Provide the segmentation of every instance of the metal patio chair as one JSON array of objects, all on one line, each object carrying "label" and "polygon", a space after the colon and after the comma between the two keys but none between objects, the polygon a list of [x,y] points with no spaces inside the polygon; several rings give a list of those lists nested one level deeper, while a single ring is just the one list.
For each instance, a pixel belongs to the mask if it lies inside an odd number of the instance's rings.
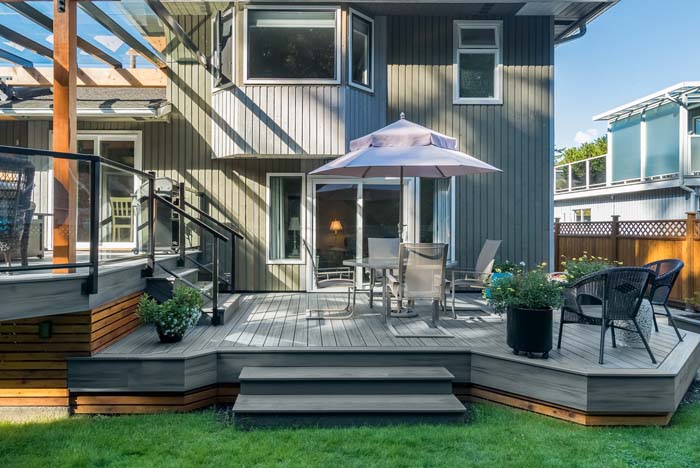
[{"label": "metal patio chair", "polygon": [[[649,285],[653,282],[654,274],[651,269],[639,267],[618,267],[589,274],[577,280],[564,291],[564,304],[561,309],[561,315],[557,348],[561,348],[562,335],[565,324],[583,324],[601,326],[599,356],[599,364],[604,364],[604,355],[605,337],[607,330],[611,329],[612,345],[616,348],[615,329],[625,330],[638,333],[653,363],[657,362],[637,321],[637,316]],[[621,327],[618,323],[627,321],[633,324],[634,328]]]},{"label": "metal patio chair", "polygon": [[[354,279],[354,269],[350,267],[319,268],[316,262],[316,258],[306,240],[302,239],[303,244],[311,263],[313,271],[313,278],[316,288],[320,290],[331,288],[347,288],[347,304],[344,308],[306,309],[306,320],[342,320],[352,318],[354,314],[356,298],[356,289]],[[327,314],[342,313],[339,315],[327,315]]]},{"label": "metal patio chair", "polygon": [[400,243],[398,278],[393,277],[387,283],[389,299],[394,298],[400,308],[414,304],[416,300],[427,299],[432,301],[432,327],[438,327],[440,304],[444,297],[445,271],[448,245],[443,243]]},{"label": "metal patio chair", "polygon": [[473,270],[465,269],[450,269],[450,280],[446,287],[451,292],[451,309],[453,317],[457,319],[456,310],[456,293],[458,289],[472,289],[481,290],[486,289],[489,285],[489,279],[492,273],[496,254],[502,242],[501,240],[493,240],[487,239],[482,247]]},{"label": "metal patio chair", "polygon": [[[368,254],[369,258],[396,259],[399,257],[399,248],[400,242],[399,238],[368,238]],[[381,285],[383,277],[382,272],[374,269],[370,269],[370,279],[369,288],[370,302],[369,300],[370,307],[373,307],[373,300],[372,302],[374,288],[377,284]]]},{"label": "metal patio chair", "polygon": [[19,248],[21,259],[21,264],[25,267],[28,263],[27,254],[31,222],[35,206],[31,200],[34,184],[35,167],[32,163],[24,159],[0,154],[0,250],[4,255],[7,265],[11,266],[12,251]]},{"label": "metal patio chair", "polygon": [[[663,259],[646,264],[642,267],[651,269],[656,275],[649,288],[647,297],[651,305],[655,330],[659,332],[656,315],[665,315],[677,334],[679,341],[684,341],[677,327],[667,304],[674,285],[679,276],[684,264],[680,259]],[[666,312],[656,312],[654,306],[662,306]]]}]

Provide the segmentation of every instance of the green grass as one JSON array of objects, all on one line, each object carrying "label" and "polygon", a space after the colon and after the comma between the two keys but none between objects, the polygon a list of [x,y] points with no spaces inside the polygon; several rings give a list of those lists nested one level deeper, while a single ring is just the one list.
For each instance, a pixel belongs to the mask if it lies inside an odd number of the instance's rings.
[{"label": "green grass", "polygon": [[268,467],[441,467],[445,466],[524,467],[700,467],[700,404],[695,402],[681,407],[668,428],[588,428],[538,415],[490,405],[473,405],[471,423],[460,426],[403,426],[376,428],[271,430],[239,431],[214,411],[184,414],[108,417],[76,417],[56,422],[19,425],[0,425],[0,467],[146,467],[157,466]]}]

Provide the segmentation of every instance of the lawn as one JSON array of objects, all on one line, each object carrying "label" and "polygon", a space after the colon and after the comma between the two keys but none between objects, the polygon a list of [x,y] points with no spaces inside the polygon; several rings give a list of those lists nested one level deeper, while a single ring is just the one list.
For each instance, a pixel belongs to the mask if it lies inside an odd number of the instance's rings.
[{"label": "lawn", "polygon": [[0,467],[144,467],[159,466],[268,467],[441,467],[445,466],[526,467],[700,467],[700,404],[696,401],[682,405],[668,428],[588,428],[557,420],[508,408],[479,404],[472,406],[472,420],[470,424],[459,426],[404,426],[377,428],[270,430],[245,432],[237,430],[218,413],[212,410],[195,413],[112,417],[77,417],[53,423],[18,425],[0,425]]}]

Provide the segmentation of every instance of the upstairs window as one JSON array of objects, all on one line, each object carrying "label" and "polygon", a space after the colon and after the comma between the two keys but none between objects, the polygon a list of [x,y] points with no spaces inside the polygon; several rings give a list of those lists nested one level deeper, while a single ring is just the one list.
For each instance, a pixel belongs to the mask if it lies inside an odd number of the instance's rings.
[{"label": "upstairs window", "polygon": [[454,42],[453,75],[454,88],[453,103],[458,104],[502,104],[502,21],[454,21]]},{"label": "upstairs window", "polygon": [[251,7],[246,10],[247,20],[246,43],[246,80],[250,82],[338,82],[339,44],[338,9],[309,9],[305,8],[282,10],[275,10],[258,7]]},{"label": "upstairs window", "polygon": [[590,222],[591,220],[591,209],[589,208],[584,208],[582,209],[577,209],[573,210],[574,220],[576,222]]},{"label": "upstairs window", "polygon": [[351,9],[350,12],[350,39],[349,37],[350,50],[348,55],[349,59],[349,81],[351,85],[370,91],[373,91],[374,55],[374,23],[372,19],[358,12]]},{"label": "upstairs window", "polygon": [[214,83],[214,88],[223,88],[233,83],[233,65],[234,61],[233,52],[233,8],[226,11],[218,11],[214,19],[213,30],[214,53],[212,59]]}]

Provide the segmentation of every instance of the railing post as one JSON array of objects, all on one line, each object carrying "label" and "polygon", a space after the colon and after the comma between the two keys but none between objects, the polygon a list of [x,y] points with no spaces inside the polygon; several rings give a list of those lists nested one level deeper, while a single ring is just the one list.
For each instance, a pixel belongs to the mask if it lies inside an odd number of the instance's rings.
[{"label": "railing post", "polygon": [[586,189],[589,189],[590,185],[590,159],[585,160],[585,177]]},{"label": "railing post", "polygon": [[99,237],[100,215],[100,182],[101,164],[98,159],[91,164],[90,183],[90,242],[89,253],[90,271],[88,279],[87,290],[87,294],[94,294],[98,292],[99,274]]},{"label": "railing post", "polygon": [[567,174],[568,180],[568,191],[571,192],[572,190],[572,165],[571,162],[568,166],[568,176]]},{"label": "railing post", "polygon": [[231,261],[229,283],[229,291],[231,294],[235,293],[235,281],[234,276],[235,278],[236,256],[236,247],[237,247],[235,234],[230,233],[230,239],[231,245],[230,243],[231,255],[230,259]]},{"label": "railing post", "polygon": [[224,311],[218,307],[218,297],[219,275],[219,261],[218,257],[219,249],[219,239],[215,237],[213,244],[212,278],[213,285],[212,286],[212,325],[216,326],[223,325],[224,317]]},{"label": "railing post", "polygon": [[[184,266],[186,261],[185,236],[185,218],[181,215],[177,217],[179,218],[178,228],[178,249],[179,255],[178,262],[178,266]],[[179,206],[183,211],[186,210],[185,191],[185,184],[182,182],[180,182],[178,188],[178,201]]]},{"label": "railing post", "polygon": [[559,244],[560,230],[560,218],[556,217],[554,221],[554,232],[553,236],[554,248],[554,254],[553,265],[554,271],[560,271],[560,248]]},{"label": "railing post", "polygon": [[683,270],[681,275],[682,293],[681,297],[692,297],[694,293],[695,275],[695,265],[693,255],[693,250],[695,239],[695,234],[696,212],[692,211],[688,211],[686,219],[686,234],[681,257],[686,266]]},{"label": "railing post", "polygon": [[157,206],[155,196],[155,181],[156,173],[152,171],[148,171],[150,176],[148,183],[148,224],[149,228],[148,232],[149,238],[148,242],[149,246],[149,254],[148,265],[151,276],[155,271],[155,225],[154,221],[156,216],[156,212]]},{"label": "railing post", "polygon": [[618,247],[619,225],[619,221],[620,215],[612,215],[611,238],[612,247],[611,248],[611,260],[615,261],[619,261],[618,254]]}]

